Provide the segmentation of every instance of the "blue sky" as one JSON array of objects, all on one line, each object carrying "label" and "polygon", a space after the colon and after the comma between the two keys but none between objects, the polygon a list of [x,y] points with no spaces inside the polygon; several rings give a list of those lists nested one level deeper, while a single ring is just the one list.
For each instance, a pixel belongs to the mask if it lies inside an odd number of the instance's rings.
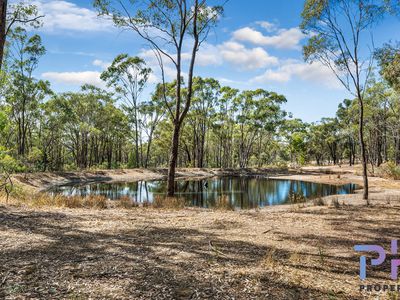
[{"label": "blue sky", "polygon": [[[303,2],[298,0],[254,0],[250,1],[230,0],[225,8],[225,14],[220,20],[218,27],[212,32],[200,52],[195,75],[218,78],[222,84],[241,89],[251,89],[260,88],[278,92],[286,96],[288,102],[284,108],[295,116],[306,121],[316,121],[323,117],[334,115],[339,102],[350,96],[339,84],[329,70],[318,64],[310,65],[303,62],[302,57],[301,46],[307,39],[298,29]],[[150,56],[144,42],[133,33],[116,29],[107,21],[97,17],[91,6],[92,0],[35,0],[30,2],[37,4],[41,12],[45,14],[44,25],[39,31],[48,52],[41,61],[35,76],[51,81],[54,91],[78,90],[81,84],[88,83],[102,86],[99,75],[115,56],[121,53],[143,56],[154,70],[154,74],[143,97],[147,97],[158,78],[158,67]],[[375,32],[375,44],[377,47],[388,40],[400,40],[399,19],[389,18],[379,25]]]}]

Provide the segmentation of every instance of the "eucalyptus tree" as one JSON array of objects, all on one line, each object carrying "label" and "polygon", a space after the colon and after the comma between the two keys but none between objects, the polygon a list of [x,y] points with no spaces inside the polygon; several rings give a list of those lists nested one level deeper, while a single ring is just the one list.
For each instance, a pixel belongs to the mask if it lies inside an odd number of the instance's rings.
[{"label": "eucalyptus tree", "polygon": [[282,128],[283,140],[282,147],[285,143],[289,152],[289,159],[291,163],[295,162],[303,165],[306,161],[306,144],[307,136],[308,124],[303,122],[301,119],[288,119],[284,121]]},{"label": "eucalyptus tree", "polygon": [[209,130],[212,125],[212,121],[216,112],[214,107],[216,106],[221,88],[219,83],[217,80],[210,78],[195,77],[194,80],[194,91],[192,107],[188,115],[188,121],[192,127],[193,139],[193,161],[196,163],[194,167],[203,168],[205,163],[205,149],[207,142],[206,137]]},{"label": "eucalyptus tree", "polygon": [[325,135],[323,130],[323,126],[319,123],[312,123],[309,127],[308,137],[309,137],[307,148],[308,148],[308,154],[309,154],[311,158],[315,159],[316,162],[318,166],[322,164],[324,160],[324,158],[326,151]]},{"label": "eucalyptus tree", "polygon": [[386,44],[381,48],[376,51],[376,56],[378,60],[378,63],[380,67],[380,72],[383,77],[388,83],[392,87],[396,90],[400,92],[400,42],[394,44]]},{"label": "eucalyptus tree", "polygon": [[61,101],[61,97],[53,95],[53,97],[40,106],[40,112],[38,120],[39,121],[38,136],[38,145],[41,152],[41,166],[42,171],[57,171],[63,169],[65,161],[65,148],[64,146],[66,142],[66,125],[69,119],[69,115],[64,113],[64,108]]},{"label": "eucalyptus tree", "polygon": [[286,112],[281,109],[281,105],[286,102],[285,97],[281,95],[261,89],[259,89],[252,91],[243,91],[235,100],[234,104],[237,108],[236,117],[237,131],[236,136],[238,143],[237,152],[240,169],[248,166],[257,138],[269,132],[274,132],[281,123],[286,115]]},{"label": "eucalyptus tree", "polygon": [[10,106],[12,119],[15,123],[16,127],[16,143],[18,147],[18,155],[23,159],[28,152],[28,137],[32,136],[32,131],[38,116],[40,103],[45,99],[46,95],[51,94],[49,83],[34,78],[33,73],[38,66],[39,60],[45,53],[45,49],[42,44],[40,36],[36,35],[29,37],[25,29],[18,27],[12,33],[12,45],[9,58],[9,81],[6,88],[5,101]]},{"label": "eucalyptus tree", "polygon": [[360,151],[363,169],[363,179],[364,185],[363,198],[368,201],[368,182],[366,150],[364,136],[364,98],[365,86],[371,71],[373,54],[367,48],[373,46],[373,42],[369,45],[365,38],[371,39],[371,30],[374,24],[381,19],[386,11],[385,1],[371,0],[306,0],[302,14],[302,30],[311,37],[304,49],[305,60],[309,62],[318,61],[330,68],[344,87],[358,99],[359,113],[359,135]]},{"label": "eucalyptus tree", "polygon": [[374,78],[369,81],[366,91],[366,130],[368,134],[367,138],[368,146],[368,157],[372,167],[378,167],[383,163],[388,161],[390,130],[390,114],[391,116],[390,107],[390,98],[392,90],[387,85],[385,81],[378,81]]},{"label": "eucalyptus tree", "polygon": [[[181,0],[147,0],[139,3],[129,0],[95,0],[94,4],[101,14],[111,16],[116,26],[132,30],[145,40],[154,52],[161,69],[162,81],[165,85],[165,76],[166,64],[172,65],[175,71],[176,83],[176,102],[172,107],[165,98],[165,104],[173,124],[173,130],[169,163],[168,182],[168,195],[173,197],[175,186],[174,182],[177,162],[181,127],[188,112],[192,101],[194,69],[198,52],[202,44],[206,39],[211,28],[215,25],[222,10],[222,6],[209,6],[206,0],[193,0],[189,1]],[[188,58],[187,76],[186,80],[187,86],[187,92],[183,92],[184,58]],[[189,53],[183,52],[190,48]]]},{"label": "eucalyptus tree", "polygon": [[141,113],[143,117],[142,122],[143,126],[143,130],[147,137],[146,143],[147,143],[146,149],[146,153],[144,161],[144,167],[147,168],[151,160],[152,153],[151,153],[154,134],[157,128],[160,123],[164,118],[166,113],[166,108],[163,101],[163,86],[160,84],[158,84],[155,89],[150,100],[143,103],[141,107]]},{"label": "eucalyptus tree", "polygon": [[[398,115],[399,111],[399,106],[398,104],[400,96],[400,42],[395,43],[390,43],[386,44],[381,48],[377,50],[375,54],[377,58],[380,69],[380,73],[389,86],[394,89],[394,93],[392,93],[392,97],[389,97],[389,110],[390,114]],[[394,151],[395,155],[394,160],[398,166],[400,163],[400,130],[398,125],[398,121],[395,117],[395,121],[393,124],[390,122],[391,118],[389,120],[389,130],[394,140]]]},{"label": "eucalyptus tree", "polygon": [[14,25],[29,25],[35,28],[39,27],[41,24],[41,19],[43,16],[39,15],[38,8],[34,5],[27,5],[23,2],[9,5],[7,0],[0,0],[0,71],[2,68],[4,54],[4,50],[7,37],[10,33]]},{"label": "eucalyptus tree", "polygon": [[75,93],[65,93],[57,96],[49,102],[49,110],[52,110],[52,122],[59,120],[63,124],[55,124],[52,126],[61,126],[62,140],[63,147],[67,149],[69,156],[65,157],[67,161],[72,159],[76,167],[82,169],[95,166],[101,167],[112,168],[117,166],[123,161],[127,161],[126,146],[129,134],[128,119],[121,109],[117,108],[111,94],[95,87],[86,85],[82,87],[82,91]]},{"label": "eucalyptus tree", "polygon": [[233,140],[235,120],[235,113],[236,109],[234,103],[236,103],[235,99],[239,94],[239,90],[226,86],[221,88],[217,101],[216,110],[217,110],[213,120],[213,132],[216,137],[216,150],[217,166],[224,168],[230,168],[234,166],[233,158],[234,150]]},{"label": "eucalyptus tree", "polygon": [[321,127],[323,134],[325,138],[325,141],[330,158],[334,165],[338,164],[340,160],[341,156],[340,149],[341,143],[340,138],[341,140],[339,124],[337,118],[322,118],[321,123]]},{"label": "eucalyptus tree", "polygon": [[339,104],[336,114],[336,117],[339,122],[339,126],[341,134],[346,141],[345,144],[346,146],[343,152],[348,158],[350,167],[354,165],[356,161],[357,149],[357,143],[358,121],[358,106],[357,101],[346,99]]},{"label": "eucalyptus tree", "polygon": [[130,117],[130,121],[134,126],[135,156],[135,167],[139,167],[143,166],[143,159],[141,141],[142,140],[141,135],[142,130],[141,126],[140,111],[141,110],[140,95],[145,87],[152,70],[146,66],[145,61],[138,57],[131,57],[127,54],[120,54],[114,59],[112,63],[101,75],[101,79],[105,81],[108,87],[112,88],[116,94],[120,97],[123,102],[123,107]]}]

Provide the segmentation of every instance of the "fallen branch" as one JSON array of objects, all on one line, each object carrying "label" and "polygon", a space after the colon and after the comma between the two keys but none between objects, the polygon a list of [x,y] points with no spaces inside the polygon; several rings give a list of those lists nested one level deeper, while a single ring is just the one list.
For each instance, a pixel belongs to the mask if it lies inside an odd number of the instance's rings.
[{"label": "fallen branch", "polygon": [[213,251],[217,254],[227,258],[228,256],[216,248],[211,241],[209,241],[209,245],[212,251]]},{"label": "fallen branch", "polygon": [[265,234],[269,232],[270,232],[276,228],[274,227],[271,228],[263,232],[263,234]]}]

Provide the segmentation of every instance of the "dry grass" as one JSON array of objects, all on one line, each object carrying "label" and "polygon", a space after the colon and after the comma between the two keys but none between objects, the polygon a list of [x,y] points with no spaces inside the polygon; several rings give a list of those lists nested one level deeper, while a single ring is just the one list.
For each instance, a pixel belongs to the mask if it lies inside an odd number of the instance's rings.
[{"label": "dry grass", "polygon": [[214,209],[217,210],[234,211],[235,209],[235,208],[232,204],[228,196],[224,195],[217,198]]},{"label": "dry grass", "polygon": [[152,206],[153,208],[162,209],[182,209],[184,208],[186,203],[185,199],[176,197],[155,196]]},{"label": "dry grass", "polygon": [[35,208],[54,207],[77,209],[81,208],[90,209],[109,209],[116,208],[129,209],[141,207],[144,208],[167,209],[183,209],[185,206],[185,199],[181,198],[156,196],[153,202],[146,202],[140,203],[127,196],[124,196],[116,200],[110,200],[101,195],[75,196],[52,195],[44,192],[32,193],[18,187],[12,192],[14,193],[8,202],[6,200],[6,195],[0,192],[0,203],[16,205],[18,206],[25,205]]},{"label": "dry grass", "polygon": [[107,209],[107,198],[103,196],[95,195],[91,195],[84,197],[78,196],[74,196],[70,197],[57,195],[58,196],[49,196],[46,194],[40,194],[33,198],[33,204],[41,206],[45,205],[46,206],[51,206],[71,208],[80,208],[103,209]]},{"label": "dry grass", "polygon": [[271,250],[267,252],[267,253],[264,257],[262,264],[267,268],[274,269],[277,265],[279,262],[278,251],[275,249],[271,249]]},{"label": "dry grass", "polygon": [[130,209],[135,207],[139,207],[140,205],[139,203],[127,196],[124,196],[117,200],[115,200],[115,203],[116,207],[127,209]]},{"label": "dry grass", "polygon": [[[108,201],[106,197],[97,195],[90,195],[85,197],[77,196],[69,196],[55,195],[53,196],[47,193],[35,193],[31,195],[25,194],[21,194],[17,196],[13,196],[10,201],[11,204],[18,205],[24,204],[35,208],[48,207],[59,207],[70,208],[74,209],[77,208],[100,209],[104,209],[108,208]],[[4,198],[0,194],[0,202],[5,203]]]}]

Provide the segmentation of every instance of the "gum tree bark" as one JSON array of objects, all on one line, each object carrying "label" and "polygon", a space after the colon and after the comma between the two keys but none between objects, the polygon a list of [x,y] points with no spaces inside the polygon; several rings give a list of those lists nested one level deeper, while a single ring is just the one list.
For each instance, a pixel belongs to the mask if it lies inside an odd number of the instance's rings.
[{"label": "gum tree bark", "polygon": [[0,70],[2,69],[4,53],[4,50],[6,38],[6,30],[7,10],[7,0],[0,0],[0,26]]}]

